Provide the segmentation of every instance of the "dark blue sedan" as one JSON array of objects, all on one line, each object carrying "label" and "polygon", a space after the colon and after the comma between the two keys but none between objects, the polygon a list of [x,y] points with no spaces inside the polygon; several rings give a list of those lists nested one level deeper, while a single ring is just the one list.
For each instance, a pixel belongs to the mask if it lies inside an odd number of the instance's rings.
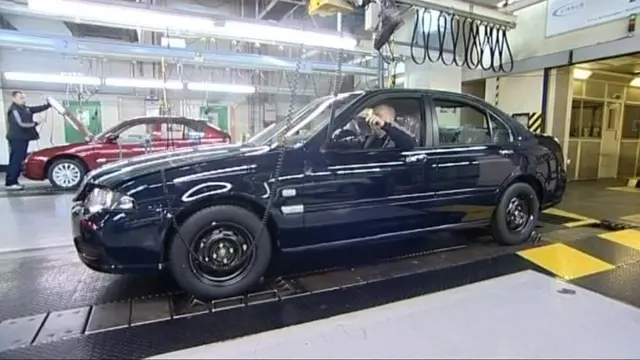
[{"label": "dark blue sedan", "polygon": [[[169,269],[182,288],[202,300],[238,295],[253,287],[262,277],[275,252],[309,249],[411,237],[432,231],[476,227],[489,228],[495,240],[505,244],[519,244],[530,239],[541,211],[562,201],[567,179],[561,147],[552,137],[532,133],[502,111],[480,99],[464,94],[427,90],[389,89],[349,93],[317,99],[295,113],[289,127],[283,121],[265,129],[242,145],[200,147],[146,155],[102,167],[88,174],[75,196],[72,215],[74,241],[80,258],[89,267],[100,272],[123,273]],[[387,114],[371,117],[382,105]]]}]

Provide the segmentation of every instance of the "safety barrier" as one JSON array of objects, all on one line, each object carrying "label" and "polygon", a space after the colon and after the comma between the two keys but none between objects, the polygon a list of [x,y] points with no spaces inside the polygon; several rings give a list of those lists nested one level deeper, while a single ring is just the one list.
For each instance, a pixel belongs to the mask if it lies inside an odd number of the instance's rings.
[{"label": "safety barrier", "polygon": [[543,133],[544,129],[544,123],[543,119],[542,112],[529,112],[525,113],[512,113],[511,116],[523,125],[525,125],[531,132],[536,133]]}]

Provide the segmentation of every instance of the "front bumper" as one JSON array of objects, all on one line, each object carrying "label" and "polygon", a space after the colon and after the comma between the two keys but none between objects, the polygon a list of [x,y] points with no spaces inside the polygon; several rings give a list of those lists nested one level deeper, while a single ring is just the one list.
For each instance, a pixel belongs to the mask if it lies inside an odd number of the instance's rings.
[{"label": "front bumper", "polygon": [[[156,272],[162,267],[155,263],[149,263],[147,255],[148,251],[135,246],[135,238],[129,238],[131,245],[125,246],[118,242],[122,238],[110,234],[104,225],[98,225],[105,222],[105,218],[85,216],[83,206],[79,203],[75,203],[72,208],[71,222],[73,241],[79,258],[86,266],[95,271],[106,273],[119,274]],[[156,260],[160,256],[154,256]]]},{"label": "front bumper", "polygon": [[121,269],[116,262],[108,256],[103,242],[101,233],[95,223],[82,215],[82,210],[81,205],[76,204],[72,209],[72,214],[71,221],[73,241],[75,247],[79,258],[86,266],[95,271],[109,273],[120,273]]},{"label": "front bumper", "polygon": [[39,161],[29,158],[22,164],[22,172],[23,176],[30,180],[41,181],[46,179],[46,175],[44,171],[45,162]]}]

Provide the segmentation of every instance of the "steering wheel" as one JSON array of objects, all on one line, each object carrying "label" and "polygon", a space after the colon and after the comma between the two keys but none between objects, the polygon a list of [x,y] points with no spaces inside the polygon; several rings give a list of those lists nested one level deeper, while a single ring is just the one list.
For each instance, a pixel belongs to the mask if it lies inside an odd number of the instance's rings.
[{"label": "steering wheel", "polygon": [[377,139],[375,135],[371,134],[372,135],[366,135],[366,137],[362,147],[363,149],[367,149],[371,147],[371,146],[374,142]]}]

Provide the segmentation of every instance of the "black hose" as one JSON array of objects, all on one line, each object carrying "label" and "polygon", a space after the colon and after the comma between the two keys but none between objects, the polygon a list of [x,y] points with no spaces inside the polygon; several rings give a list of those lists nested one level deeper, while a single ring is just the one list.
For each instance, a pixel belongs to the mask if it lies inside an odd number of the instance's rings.
[{"label": "black hose", "polygon": [[[448,66],[466,67],[473,70],[480,68],[486,71],[503,72],[508,73],[513,70],[513,56],[507,33],[509,28],[499,25],[438,11],[436,16],[433,11],[425,9],[416,9],[412,37],[410,47],[410,55],[413,62],[419,65],[423,64],[428,60],[432,63],[441,63]],[[436,37],[431,30],[432,24],[437,24]]]}]

